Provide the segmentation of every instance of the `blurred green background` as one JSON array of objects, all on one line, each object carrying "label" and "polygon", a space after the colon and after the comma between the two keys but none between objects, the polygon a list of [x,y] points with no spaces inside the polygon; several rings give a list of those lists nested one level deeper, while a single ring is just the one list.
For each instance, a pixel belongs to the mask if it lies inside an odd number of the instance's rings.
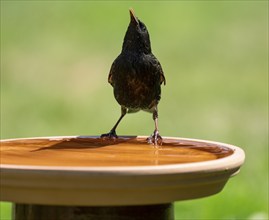
[{"label": "blurred green background", "polygon": [[[224,190],[217,195],[207,198],[176,203],[176,219],[268,219],[268,1],[178,1],[164,2],[142,1],[138,2],[108,1],[101,2],[93,1],[1,1],[1,138],[12,138],[42,136],[75,135],[98,135],[108,131],[119,117],[120,108],[114,99],[111,86],[107,82],[108,73],[112,62],[120,52],[124,35],[129,22],[128,7],[133,7],[137,15],[147,26],[150,33],[153,51],[162,64],[168,84],[162,89],[162,99],[159,106],[159,123],[160,131],[163,136],[170,136],[206,139],[238,145],[244,149],[246,154],[246,161],[239,175],[229,181]],[[150,135],[154,127],[151,114],[140,112],[126,117],[118,128],[118,134]],[[11,203],[1,203],[1,220],[11,219]]]}]

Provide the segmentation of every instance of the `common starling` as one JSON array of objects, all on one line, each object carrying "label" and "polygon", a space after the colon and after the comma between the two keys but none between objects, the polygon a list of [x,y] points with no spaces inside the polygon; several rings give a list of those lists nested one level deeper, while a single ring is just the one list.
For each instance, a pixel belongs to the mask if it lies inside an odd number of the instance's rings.
[{"label": "common starling", "polygon": [[125,35],[121,53],[115,60],[112,65],[108,77],[108,81],[114,89],[114,96],[121,107],[121,116],[109,133],[103,134],[102,133],[101,138],[109,139],[113,139],[117,138],[116,129],[123,117],[128,113],[134,113],[141,110],[152,113],[155,125],[155,129],[152,135],[147,139],[148,143],[156,145],[162,145],[162,138],[159,134],[158,125],[158,113],[157,106],[161,97],[161,84],[166,82],[161,65],[157,59],[152,53],[149,34],[145,24],[135,16],[133,9],[129,9],[130,15],[130,22],[127,31]]}]

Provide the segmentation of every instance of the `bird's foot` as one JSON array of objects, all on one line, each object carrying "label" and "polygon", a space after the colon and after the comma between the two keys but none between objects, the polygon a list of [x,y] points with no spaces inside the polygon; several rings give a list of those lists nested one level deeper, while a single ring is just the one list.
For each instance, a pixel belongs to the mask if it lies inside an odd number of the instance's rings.
[{"label": "bird's foot", "polygon": [[118,137],[115,131],[113,130],[112,129],[109,133],[103,134],[99,137],[103,139],[106,140],[116,140]]},{"label": "bird's foot", "polygon": [[162,144],[162,138],[159,134],[158,130],[155,130],[151,136],[147,138],[147,142],[150,144],[152,144],[156,147],[161,146]]}]

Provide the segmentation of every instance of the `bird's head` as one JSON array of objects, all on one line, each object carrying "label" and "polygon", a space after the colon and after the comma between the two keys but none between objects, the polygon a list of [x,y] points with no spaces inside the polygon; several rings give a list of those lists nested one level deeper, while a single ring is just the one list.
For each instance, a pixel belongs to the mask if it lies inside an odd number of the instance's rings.
[{"label": "bird's head", "polygon": [[129,51],[134,52],[143,53],[147,54],[152,52],[151,51],[150,39],[148,31],[144,23],[139,20],[135,15],[133,9],[129,9],[130,15],[130,22],[126,33],[124,39],[123,47],[123,51]]}]

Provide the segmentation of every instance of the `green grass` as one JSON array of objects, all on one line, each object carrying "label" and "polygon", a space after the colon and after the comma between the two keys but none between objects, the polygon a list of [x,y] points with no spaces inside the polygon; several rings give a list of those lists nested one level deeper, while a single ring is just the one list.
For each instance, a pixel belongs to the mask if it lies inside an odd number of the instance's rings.
[{"label": "green grass", "polygon": [[1,202],[0,205],[0,220],[11,220],[11,203],[5,202]]},{"label": "green grass", "polygon": [[[171,1],[167,2],[157,1],[134,2],[48,1],[1,1],[1,138],[9,138],[62,135],[89,135],[100,134],[109,130],[120,114],[120,109],[113,97],[111,86],[107,82],[107,77],[111,63],[120,52],[124,34],[129,21],[128,8],[133,7],[141,20],[145,22],[150,32],[153,51],[161,62],[167,79],[167,86],[163,87],[162,99],[159,106],[159,118],[161,134],[165,136],[176,136],[214,140],[241,146],[246,151],[246,161],[239,175],[231,179],[222,192],[215,196],[191,201],[177,202],[175,211],[177,219],[268,219],[268,1]],[[152,116],[143,112],[127,116],[117,130],[119,134],[128,134],[149,135],[153,129]],[[11,219],[11,207],[9,203],[1,203],[1,220]]]}]

